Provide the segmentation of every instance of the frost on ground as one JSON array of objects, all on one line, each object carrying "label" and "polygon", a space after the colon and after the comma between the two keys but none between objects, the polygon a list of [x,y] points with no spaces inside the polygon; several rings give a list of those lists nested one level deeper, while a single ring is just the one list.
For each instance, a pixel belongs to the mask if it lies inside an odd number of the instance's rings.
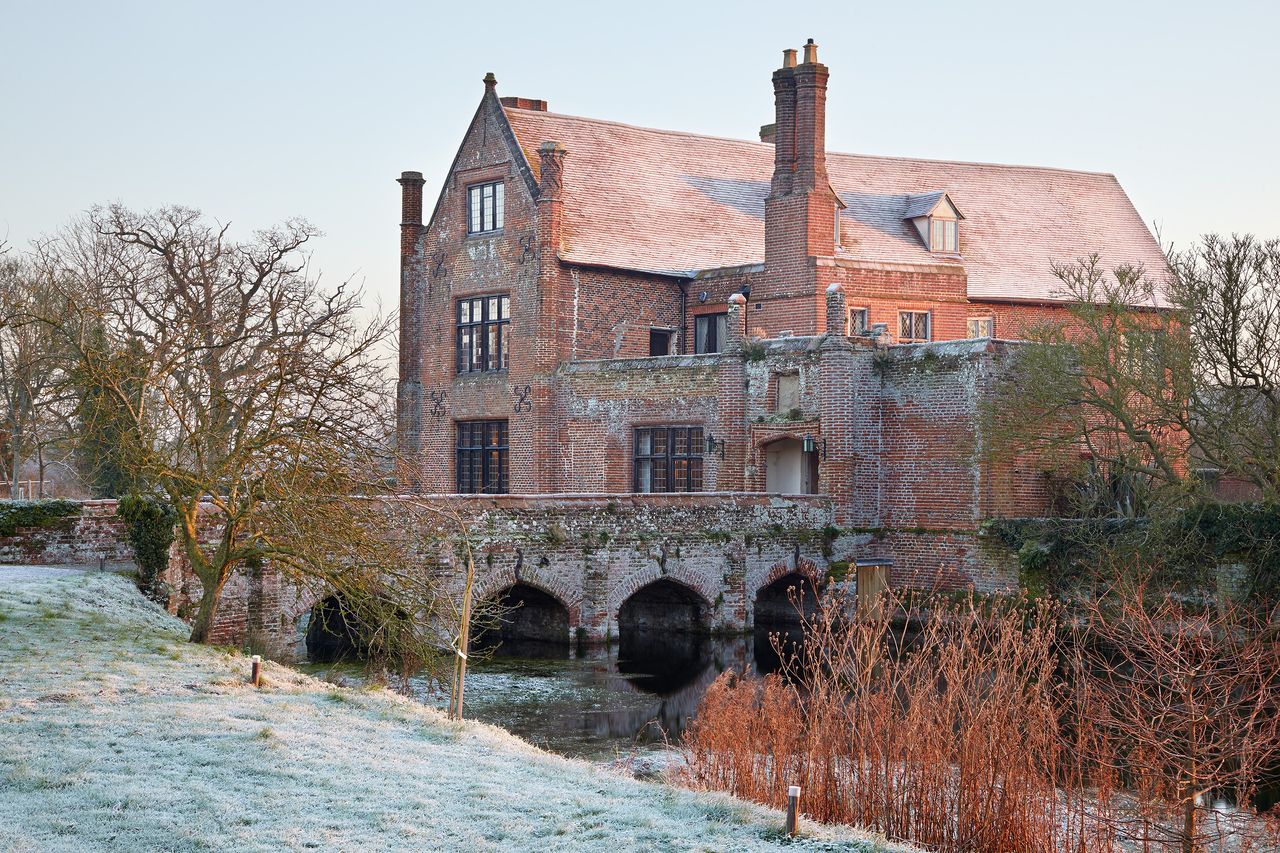
[{"label": "frost on ground", "polygon": [[237,654],[185,643],[187,627],[138,595],[128,580],[117,575],[0,569],[0,850],[303,850],[307,849],[616,851],[629,850],[903,850],[848,829],[807,826],[811,836],[792,844],[781,836],[781,814],[729,798],[632,780],[585,763],[553,756],[489,725],[449,723],[439,712],[382,690],[365,691],[334,687],[282,666],[266,664],[267,686],[259,691],[246,684],[248,661]]}]

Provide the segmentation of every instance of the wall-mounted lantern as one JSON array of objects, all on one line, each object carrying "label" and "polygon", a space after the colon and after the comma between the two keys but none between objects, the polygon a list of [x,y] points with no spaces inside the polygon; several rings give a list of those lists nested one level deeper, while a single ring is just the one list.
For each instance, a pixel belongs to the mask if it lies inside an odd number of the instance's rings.
[{"label": "wall-mounted lantern", "polygon": [[815,439],[812,434],[806,434],[803,439],[802,444],[802,450],[806,453],[812,453],[821,451],[821,458],[825,459],[827,456],[827,442],[825,438],[821,439]]},{"label": "wall-mounted lantern", "polygon": [[725,440],[721,439],[716,439],[712,433],[708,432],[705,438],[705,449],[707,454],[718,452],[720,460],[725,458]]}]

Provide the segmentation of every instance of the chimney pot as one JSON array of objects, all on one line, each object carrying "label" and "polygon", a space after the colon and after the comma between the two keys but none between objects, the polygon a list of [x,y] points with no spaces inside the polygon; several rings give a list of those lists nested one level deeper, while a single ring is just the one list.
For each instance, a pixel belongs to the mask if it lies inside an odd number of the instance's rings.
[{"label": "chimney pot", "polygon": [[794,49],[784,49],[783,54],[783,68],[792,68],[796,66],[797,51]]},{"label": "chimney pot", "polygon": [[804,64],[818,64],[817,49],[818,46],[811,37],[804,46]]}]

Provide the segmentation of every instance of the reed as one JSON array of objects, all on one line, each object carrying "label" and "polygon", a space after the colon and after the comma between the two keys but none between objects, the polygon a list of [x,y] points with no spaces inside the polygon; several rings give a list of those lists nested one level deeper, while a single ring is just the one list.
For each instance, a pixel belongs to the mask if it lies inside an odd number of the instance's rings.
[{"label": "reed", "polygon": [[[1065,615],[1059,605],[1045,602],[889,598],[877,617],[852,622],[844,596],[828,594],[806,625],[804,643],[783,651],[783,671],[763,678],[726,672],[708,690],[686,736],[687,782],[782,808],[790,785],[803,787],[805,814],[817,821],[858,825],[935,850],[980,853],[1032,853],[1109,851],[1136,839],[1139,850],[1202,850],[1209,833],[1201,833],[1190,848],[1183,844],[1178,810],[1185,806],[1167,780],[1135,779],[1134,773],[1173,774],[1170,755],[1143,755],[1169,739],[1136,737],[1135,730],[1171,726],[1168,707],[1164,719],[1125,719],[1124,710],[1149,707],[1120,699],[1107,686],[1117,669],[1101,668],[1078,649],[1098,649],[1105,626],[1120,624],[1101,610]],[[1249,845],[1277,842],[1264,821],[1253,819],[1237,827],[1227,850],[1280,849]],[[1147,621],[1149,655],[1169,636],[1167,608]],[[1234,736],[1256,738],[1269,758],[1277,758],[1275,733],[1257,726]],[[1119,694],[1162,695],[1155,672],[1149,685],[1131,676]],[[1250,702],[1266,701],[1272,680],[1254,678]],[[1243,682],[1224,678],[1205,689],[1237,692]],[[1232,714],[1231,696],[1219,696],[1218,708]],[[1206,791],[1216,783],[1203,773],[1196,784]],[[1241,716],[1254,720],[1266,715],[1253,708]],[[1231,774],[1218,766],[1215,781]]]}]

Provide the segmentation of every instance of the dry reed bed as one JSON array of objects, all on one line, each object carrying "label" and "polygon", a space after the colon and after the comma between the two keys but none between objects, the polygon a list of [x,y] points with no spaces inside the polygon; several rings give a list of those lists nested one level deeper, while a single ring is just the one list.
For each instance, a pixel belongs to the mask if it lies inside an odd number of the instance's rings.
[{"label": "dry reed bed", "polygon": [[1205,805],[1218,791],[1237,791],[1242,801],[1251,795],[1260,769],[1280,762],[1276,685],[1280,648],[1264,620],[1239,609],[1196,611],[1167,598],[1150,603],[1140,590],[1130,596],[1085,604],[1069,618],[1051,603],[910,601],[890,597],[877,612],[850,622],[842,594],[829,594],[805,627],[806,641],[784,657],[784,673],[761,679],[728,672],[709,689],[686,738],[687,782],[771,805],[784,806],[788,784],[802,786],[804,811],[818,821],[853,824],[941,851],[1046,853],[1124,850],[1280,850],[1275,824],[1252,813],[1216,814]]}]

